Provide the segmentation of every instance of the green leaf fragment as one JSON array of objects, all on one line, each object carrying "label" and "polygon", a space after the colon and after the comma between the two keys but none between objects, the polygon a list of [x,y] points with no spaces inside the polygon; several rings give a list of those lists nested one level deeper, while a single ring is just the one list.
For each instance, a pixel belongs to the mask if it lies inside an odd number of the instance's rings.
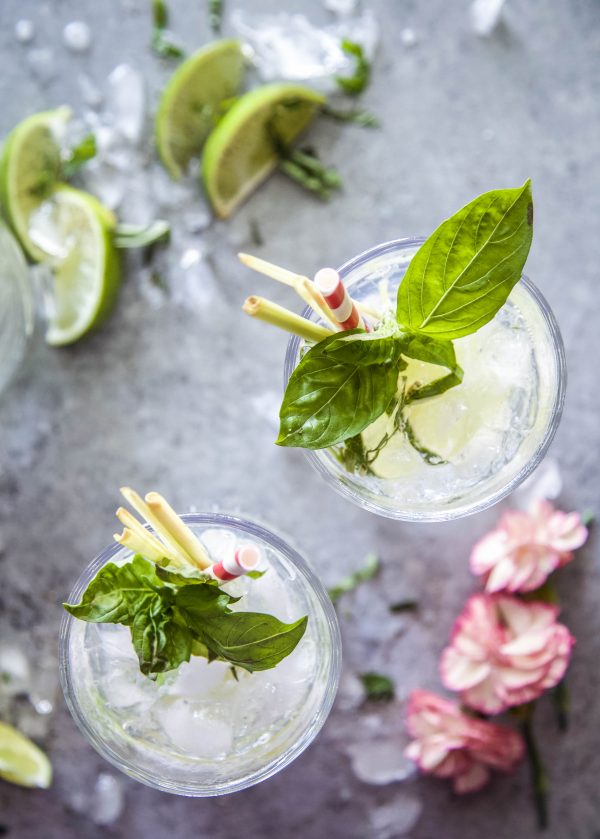
[{"label": "green leaf fragment", "polygon": [[163,29],[154,28],[151,41],[151,47],[156,54],[163,58],[172,59],[180,59],[185,57],[186,53],[184,49],[167,35]]},{"label": "green leaf fragment", "polygon": [[395,695],[395,685],[390,677],[374,672],[367,672],[359,675],[366,693],[366,698],[370,701],[389,701],[393,699]]},{"label": "green leaf fragment", "polygon": [[326,104],[321,109],[322,115],[330,118],[337,122],[350,123],[358,125],[362,127],[377,128],[381,127],[381,122],[378,117],[365,110],[357,108],[339,109]]},{"label": "green leaf fragment", "polygon": [[439,378],[425,385],[411,387],[406,394],[405,403],[438,395],[463,382],[463,369],[458,365],[453,344],[449,341],[432,338],[428,336],[421,336],[417,335],[409,338],[403,349],[403,354],[408,357],[446,368],[451,372],[447,375]]},{"label": "green leaf fragment", "polygon": [[426,241],[411,260],[398,291],[397,306],[397,320],[400,326],[412,332],[447,339],[459,338],[472,333],[491,320],[506,301],[511,290],[519,280],[531,245],[533,210],[530,180],[522,188],[491,191],[480,196],[444,222]]},{"label": "green leaf fragment", "polygon": [[354,590],[360,584],[374,578],[378,573],[380,569],[380,561],[378,556],[373,553],[369,553],[365,558],[363,566],[359,569],[343,579],[336,585],[328,590],[329,596],[334,606],[343,595]]},{"label": "green leaf fragment", "polygon": [[353,56],[356,60],[355,70],[352,76],[346,77],[336,77],[336,81],[338,85],[346,94],[354,96],[360,94],[366,87],[370,80],[371,70],[371,66],[364,54],[362,46],[357,43],[345,38],[341,43],[342,50],[347,54]]},{"label": "green leaf fragment", "polygon": [[92,133],[88,133],[77,145],[70,150],[67,157],[63,162],[63,176],[67,179],[71,178],[83,165],[96,156],[97,152],[96,136]]},{"label": "green leaf fragment", "polygon": [[145,247],[159,243],[168,241],[170,234],[170,224],[165,220],[158,219],[147,225],[138,225],[122,223],[117,226],[114,234],[113,241],[116,248],[123,249],[129,249]]},{"label": "green leaf fragment", "polygon": [[153,24],[156,29],[165,29],[168,25],[169,16],[168,9],[165,0],[152,0],[152,12]]}]

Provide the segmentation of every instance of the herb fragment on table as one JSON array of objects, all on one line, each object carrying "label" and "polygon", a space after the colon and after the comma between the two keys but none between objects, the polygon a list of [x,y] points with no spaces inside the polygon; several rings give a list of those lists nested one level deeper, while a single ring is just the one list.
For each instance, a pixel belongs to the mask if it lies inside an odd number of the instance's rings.
[{"label": "herb fragment on table", "polygon": [[170,224],[164,220],[157,220],[147,225],[137,225],[122,223],[117,226],[114,234],[113,241],[116,247],[120,249],[130,249],[146,247],[162,242],[168,241],[170,234]]},{"label": "herb fragment on table", "polygon": [[588,528],[594,524],[596,519],[596,515],[594,511],[590,509],[585,509],[581,514],[581,520],[583,525]]},{"label": "herb fragment on table", "polygon": [[167,31],[169,20],[169,13],[165,0],[152,0],[152,6],[153,28],[151,42],[151,47],[160,57],[171,59],[178,59],[185,56],[185,52],[182,47],[172,40]]},{"label": "herb fragment on table", "polygon": [[366,691],[366,697],[367,701],[384,702],[391,701],[395,696],[395,685],[392,679],[387,676],[374,672],[367,672],[358,675]]},{"label": "herb fragment on table", "polygon": [[339,76],[335,77],[336,82],[343,92],[349,95],[354,96],[360,94],[367,86],[370,80],[371,72],[371,66],[365,55],[361,45],[346,38],[343,38],[341,44],[342,49],[346,54],[355,58],[355,67],[353,75],[345,77]]},{"label": "herb fragment on table", "polygon": [[334,606],[343,595],[352,591],[358,587],[361,583],[371,580],[378,574],[380,567],[380,561],[378,556],[373,553],[369,553],[365,558],[363,566],[359,569],[343,579],[327,591]]},{"label": "herb fragment on table", "polygon": [[417,611],[419,607],[418,601],[407,597],[406,599],[400,600],[390,604],[388,608],[390,613],[394,614],[398,614],[406,612]]},{"label": "herb fragment on table", "polygon": [[76,146],[69,151],[66,158],[63,162],[63,176],[67,179],[71,178],[79,169],[96,156],[97,152],[96,136],[92,133],[88,133]]},{"label": "herb fragment on table", "polygon": [[208,0],[209,21],[211,29],[214,34],[219,34],[222,28],[223,8],[223,0]]},{"label": "herb fragment on table", "polygon": [[366,110],[358,108],[340,109],[327,104],[322,106],[321,111],[322,115],[338,122],[355,124],[362,127],[373,128],[377,128],[381,127],[381,122],[378,117]]}]

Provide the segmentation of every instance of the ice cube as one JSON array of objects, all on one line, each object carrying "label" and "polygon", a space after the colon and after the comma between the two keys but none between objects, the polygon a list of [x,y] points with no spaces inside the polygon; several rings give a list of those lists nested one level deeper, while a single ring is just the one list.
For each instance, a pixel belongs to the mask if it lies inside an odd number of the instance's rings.
[{"label": "ice cube", "polygon": [[39,48],[37,49],[31,49],[27,55],[27,62],[33,74],[43,87],[49,84],[56,76],[58,71],[52,50],[48,48]]},{"label": "ice cube", "polygon": [[18,41],[23,44],[26,44],[31,42],[35,36],[35,28],[33,22],[28,19],[19,19],[15,25],[15,36]]},{"label": "ice cube", "polygon": [[233,730],[230,722],[210,715],[212,704],[180,699],[174,700],[165,700],[160,707],[156,707],[155,712],[160,725],[173,744],[182,751],[195,757],[215,760],[225,758],[230,751],[233,743]]},{"label": "ice cube", "polygon": [[84,52],[89,49],[91,42],[91,31],[89,27],[85,22],[79,21],[72,21],[65,25],[63,32],[63,42],[67,48],[74,52]]},{"label": "ice cube", "polygon": [[395,839],[406,834],[413,829],[421,815],[423,808],[422,803],[415,793],[407,790],[401,790],[394,794],[394,800],[376,807],[369,812],[369,821],[372,831],[369,835],[373,839]]},{"label": "ice cube", "polygon": [[327,10],[342,17],[351,15],[356,12],[358,4],[358,0],[324,0],[324,5]]},{"label": "ice cube", "polygon": [[342,674],[336,698],[336,705],[340,710],[347,711],[355,710],[362,705],[365,700],[365,692],[364,685],[356,675],[347,671]]},{"label": "ice cube", "polygon": [[86,165],[85,172],[86,187],[99,198],[102,203],[110,209],[114,210],[119,207],[123,199],[127,185],[127,178],[122,170],[99,160],[92,160]]},{"label": "ice cube", "polygon": [[346,746],[346,751],[350,758],[352,769],[357,778],[365,783],[373,785],[383,785],[406,780],[415,774],[415,763],[404,756],[404,747],[402,743],[387,738],[385,739],[370,739],[363,742],[352,743]]},{"label": "ice cube", "polygon": [[104,98],[102,92],[90,76],[82,72],[78,77],[77,81],[79,86],[82,98],[85,104],[93,108],[98,108],[102,103]]},{"label": "ice cube", "polygon": [[109,671],[101,680],[100,687],[107,705],[113,708],[130,708],[135,706],[136,710],[143,711],[148,709],[156,699],[158,690],[157,685],[139,671],[137,664],[133,666],[123,666],[123,664],[114,663]]},{"label": "ice cube", "polygon": [[306,684],[310,680],[316,664],[317,654],[315,642],[305,635],[293,652],[282,660],[270,674],[271,680],[276,685],[287,685],[294,686]]},{"label": "ice cube", "polygon": [[558,462],[554,459],[547,457],[527,479],[524,483],[511,494],[510,501],[512,506],[525,510],[529,509],[534,502],[542,500],[554,500],[560,495],[563,485],[562,476]]},{"label": "ice cube", "polygon": [[221,561],[234,554],[236,544],[236,538],[233,533],[224,529],[216,528],[206,529],[201,535],[200,538],[207,550],[211,559],[215,562]]},{"label": "ice cube", "polygon": [[209,663],[207,659],[194,655],[189,662],[185,662],[178,668],[176,676],[168,691],[169,695],[178,695],[189,699],[205,697],[212,691],[221,687],[234,680],[231,672],[230,665],[224,662],[216,661]]},{"label": "ice cube", "polygon": [[472,28],[476,34],[482,37],[487,37],[491,35],[499,23],[504,5],[505,0],[474,0],[470,8],[470,15]]},{"label": "ice cube", "polygon": [[31,685],[31,670],[29,662],[21,648],[17,645],[8,641],[1,641],[0,646],[0,694],[14,696],[20,693],[27,693]]},{"label": "ice cube", "polygon": [[104,826],[114,823],[120,816],[124,808],[124,793],[122,782],[113,775],[106,773],[101,773],[96,780],[91,798],[86,808],[93,822],[98,825]]},{"label": "ice cube", "polygon": [[112,71],[107,80],[106,111],[112,118],[112,122],[116,130],[130,142],[135,145],[141,140],[144,126],[146,101],[144,80],[141,74],[128,64],[120,64]]},{"label": "ice cube", "polygon": [[412,28],[403,28],[400,33],[400,40],[404,46],[410,48],[414,46],[418,43],[418,38],[415,32]]}]

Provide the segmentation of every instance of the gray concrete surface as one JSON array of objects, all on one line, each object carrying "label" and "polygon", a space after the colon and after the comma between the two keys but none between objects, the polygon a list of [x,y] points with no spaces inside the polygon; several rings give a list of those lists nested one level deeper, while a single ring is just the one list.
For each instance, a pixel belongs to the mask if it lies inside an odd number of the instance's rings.
[{"label": "gray concrete surface", "polygon": [[[398,684],[399,700],[387,708],[356,712],[401,746],[402,697],[413,687],[439,688],[435,665],[453,620],[474,584],[467,567],[468,548],[495,520],[498,510],[455,523],[426,526],[399,525],[362,512],[330,491],[312,471],[300,452],[275,448],[272,421],[253,401],[257,395],[279,393],[285,336],[244,319],[238,309],[248,291],[269,292],[290,304],[289,296],[252,277],[236,262],[235,251],[247,240],[249,219],[258,219],[265,239],[260,255],[310,271],[325,263],[338,263],[378,241],[430,231],[442,218],[481,191],[533,179],[537,225],[528,270],[557,313],[567,348],[570,380],[565,413],[552,450],[565,475],[564,507],[598,509],[599,401],[596,374],[599,353],[600,105],[600,4],[595,0],[507,0],[507,22],[487,41],[470,33],[466,1],[371,0],[382,26],[382,45],[364,104],[383,117],[383,129],[374,133],[322,123],[312,135],[327,160],[337,163],[347,186],[328,206],[316,202],[276,175],[228,224],[216,224],[203,236],[215,274],[205,307],[175,304],[168,295],[153,303],[141,290],[138,261],[131,260],[117,311],[103,330],[70,350],[47,349],[39,333],[19,378],[0,402],[1,621],[30,638],[32,659],[55,656],[60,603],[83,565],[110,540],[120,484],[161,490],[180,510],[220,508],[266,519],[291,536],[329,584],[360,563],[368,550],[380,553],[384,566],[380,579],[346,602],[358,617],[343,620],[347,671],[378,669],[392,674]],[[125,809],[110,827],[98,827],[73,803],[107,767],[82,738],[59,698],[44,741],[55,766],[55,783],[48,792],[30,792],[0,783],[0,826],[9,839],[92,839],[98,836],[232,839],[237,836],[318,839],[366,839],[378,836],[369,820],[372,809],[408,794],[420,797],[424,812],[408,835],[416,839],[525,839],[536,834],[525,766],[512,778],[498,778],[481,794],[457,801],[442,782],[426,779],[379,787],[361,783],[353,773],[343,744],[353,737],[353,716],[337,708],[317,742],[287,770],[263,785],[225,799],[196,801],[161,794],[124,779]],[[2,0],[0,11],[0,132],[30,113],[65,102],[82,108],[76,77],[83,69],[99,82],[124,59],[143,71],[153,91],[162,85],[167,72],[148,50],[149,16],[143,1]],[[557,733],[549,704],[543,707],[536,722],[551,780],[551,839],[600,838],[599,745],[600,569],[596,534],[559,580],[565,619],[577,638],[569,679],[572,692],[572,724],[567,734]],[[53,47],[57,73],[46,86],[36,80],[12,31],[20,16],[36,21],[37,40]],[[173,0],[173,27],[191,48],[208,38],[204,1]],[[62,46],[62,27],[71,19],[85,19],[93,29],[91,52],[74,56]],[[390,620],[385,604],[403,593],[418,597],[419,613]],[[317,21],[327,19],[318,0],[297,4],[257,0],[251,8],[308,10]],[[398,32],[407,25],[414,29],[420,41],[412,50],[401,46]]]}]

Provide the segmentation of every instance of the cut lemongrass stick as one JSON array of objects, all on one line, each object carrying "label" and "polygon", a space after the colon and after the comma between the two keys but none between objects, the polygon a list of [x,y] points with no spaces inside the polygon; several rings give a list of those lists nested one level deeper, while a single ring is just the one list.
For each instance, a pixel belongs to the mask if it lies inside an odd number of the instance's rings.
[{"label": "cut lemongrass stick", "polygon": [[192,557],[198,567],[202,569],[210,568],[212,563],[205,549],[197,538],[168,503],[159,493],[152,491],[145,495],[145,500],[156,517],[169,532],[183,550]]},{"label": "cut lemongrass stick", "polygon": [[150,508],[137,493],[130,488],[126,487],[122,487],[120,491],[123,496],[136,511],[144,519],[152,526],[155,531],[157,536],[169,547],[173,559],[183,566],[191,565],[196,566],[195,561],[184,551],[183,551],[169,531],[155,515]]},{"label": "cut lemongrass stick", "polygon": [[375,308],[356,300],[352,298],[357,308],[362,315],[366,315],[374,320],[376,323],[380,321],[382,317],[381,312],[376,309]]},{"label": "cut lemongrass stick", "polygon": [[121,507],[116,510],[116,515],[119,520],[124,526],[135,534],[139,542],[148,546],[148,549],[152,551],[153,557],[148,556],[149,560],[159,553],[159,559],[174,559],[172,553],[168,547],[145,528],[127,509]]},{"label": "cut lemongrass stick", "polygon": [[298,274],[254,256],[244,253],[238,253],[238,258],[247,267],[284,284],[294,289],[304,302],[320,317],[324,318],[336,332],[339,328],[311,280],[307,277]]},{"label": "cut lemongrass stick", "polygon": [[145,558],[153,562],[157,563],[164,559],[169,551],[165,548],[159,550],[154,546],[152,542],[141,538],[140,534],[125,526],[122,534],[114,534],[114,540],[135,554],[140,554]]},{"label": "cut lemongrass stick", "polygon": [[243,305],[243,311],[250,315],[310,341],[319,342],[333,334],[332,330],[310,321],[264,298],[256,296],[250,296]]}]

